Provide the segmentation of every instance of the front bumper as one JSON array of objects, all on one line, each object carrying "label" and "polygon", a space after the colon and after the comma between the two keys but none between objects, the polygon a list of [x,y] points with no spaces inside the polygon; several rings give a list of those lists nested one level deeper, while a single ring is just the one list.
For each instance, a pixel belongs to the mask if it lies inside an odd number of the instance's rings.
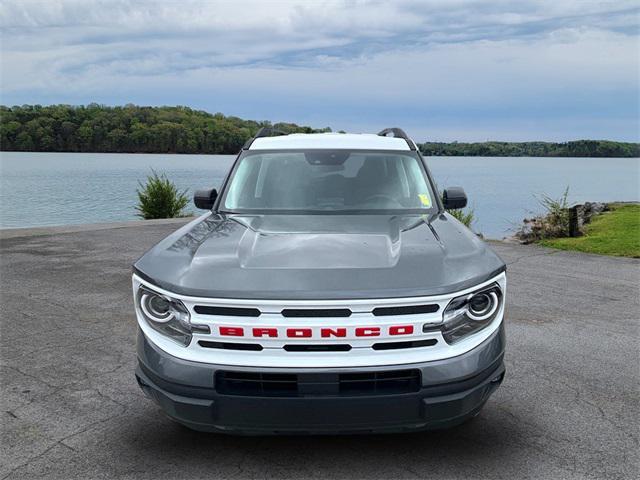
[{"label": "front bumper", "polygon": [[[489,397],[502,381],[505,369],[503,361],[505,342],[504,329],[502,325],[491,337],[469,352],[449,359],[400,366],[332,369],[292,369],[230,367],[185,361],[167,354],[154,345],[140,332],[138,338],[138,364],[136,378],[143,391],[158,403],[168,415],[184,425],[197,430],[250,434],[286,434],[396,432],[443,428],[456,425],[477,414]],[[409,368],[420,370],[420,385],[416,392],[397,394],[345,396],[249,396],[220,394],[215,388],[216,371],[318,374],[381,372],[400,369]]]}]

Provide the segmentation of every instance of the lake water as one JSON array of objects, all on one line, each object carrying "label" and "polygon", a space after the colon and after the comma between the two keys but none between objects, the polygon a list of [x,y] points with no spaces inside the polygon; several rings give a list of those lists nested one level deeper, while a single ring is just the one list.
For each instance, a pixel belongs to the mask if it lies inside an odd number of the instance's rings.
[{"label": "lake water", "polygon": [[[163,172],[182,189],[188,189],[190,196],[194,189],[219,186],[234,159],[233,155],[88,154],[70,153],[25,153],[1,152],[0,157],[0,228],[7,228],[109,222],[135,219],[136,191],[138,180],[143,181],[152,169]],[[472,228],[490,238],[502,238],[528,214],[542,210],[534,196],[544,193],[558,198],[566,187],[570,187],[571,202],[596,201],[640,201],[640,159],[604,158],[458,157],[428,157],[427,161],[440,188],[455,185],[464,186],[477,219]]]}]

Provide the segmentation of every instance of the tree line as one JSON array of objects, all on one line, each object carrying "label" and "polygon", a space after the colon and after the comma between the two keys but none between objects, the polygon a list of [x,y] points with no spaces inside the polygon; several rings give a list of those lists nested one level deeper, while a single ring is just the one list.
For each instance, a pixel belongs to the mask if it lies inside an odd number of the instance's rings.
[{"label": "tree line", "polygon": [[79,152],[150,153],[187,153],[222,154],[237,153],[246,141],[253,136],[261,127],[270,126],[288,133],[309,133],[330,131],[330,128],[319,129],[288,123],[279,123],[272,125],[267,121],[258,122],[225,115],[219,113],[213,114],[184,107],[146,107],[131,105],[112,107],[95,104],[84,106],[56,105],[47,106],[29,105],[10,107],[0,106],[0,149],[6,151]]},{"label": "tree line", "polygon": [[[74,152],[166,153],[235,154],[261,127],[268,126],[290,133],[329,132],[330,128],[316,129],[291,123],[275,123],[247,120],[218,113],[214,114],[181,106],[171,107],[147,107],[132,105],[112,107],[96,104],[83,106],[57,105],[46,106],[28,105],[10,107],[0,106],[0,150],[7,151]],[[640,157],[640,144],[597,140],[579,140],[565,143],[533,142],[514,142],[450,143],[428,142],[418,145],[424,155],[468,156],[615,157]]]},{"label": "tree line", "polygon": [[640,157],[640,143],[619,142],[604,140],[579,140],[561,143],[543,142],[499,142],[493,141],[477,143],[453,143],[427,142],[419,145],[421,152],[428,156],[510,156],[517,157],[521,156],[540,157]]}]

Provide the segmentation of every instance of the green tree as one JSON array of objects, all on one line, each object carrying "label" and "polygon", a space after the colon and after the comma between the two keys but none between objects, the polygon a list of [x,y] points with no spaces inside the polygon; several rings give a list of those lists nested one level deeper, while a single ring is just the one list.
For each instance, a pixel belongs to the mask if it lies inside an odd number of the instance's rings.
[{"label": "green tree", "polygon": [[[217,113],[212,114],[183,106],[169,107],[150,107],[131,105],[112,107],[92,103],[85,106],[56,105],[44,106],[38,105],[0,106],[0,149],[8,151],[146,152],[151,153],[236,153],[262,126],[272,126],[269,121],[246,120]],[[425,155],[550,156],[599,156],[640,157],[640,144],[593,140],[579,140],[564,143],[528,142],[519,143],[499,142],[467,143],[454,142],[450,143],[429,142],[418,145]],[[332,131],[328,127],[320,129],[282,122],[273,124],[274,128],[290,133],[306,133]]]}]

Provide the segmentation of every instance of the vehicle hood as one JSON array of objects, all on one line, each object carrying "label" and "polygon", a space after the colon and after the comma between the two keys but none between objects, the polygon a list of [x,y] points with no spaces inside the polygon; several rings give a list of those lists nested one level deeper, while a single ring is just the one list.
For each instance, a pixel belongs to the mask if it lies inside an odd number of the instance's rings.
[{"label": "vehicle hood", "polygon": [[414,215],[226,215],[210,213],[191,222],[161,241],[134,264],[134,270],[144,278],[165,289],[179,294],[208,297],[258,299],[345,299],[399,297],[445,294],[464,289],[491,278],[505,268],[504,262],[474,234],[449,214]]}]

